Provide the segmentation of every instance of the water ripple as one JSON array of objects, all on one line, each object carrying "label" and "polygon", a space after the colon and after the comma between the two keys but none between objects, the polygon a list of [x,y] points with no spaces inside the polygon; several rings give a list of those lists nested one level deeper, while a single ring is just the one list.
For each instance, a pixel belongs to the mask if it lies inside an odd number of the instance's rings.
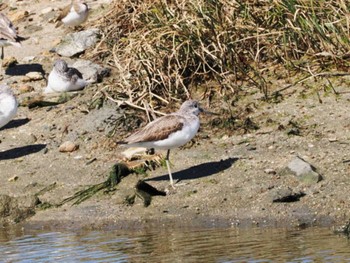
[{"label": "water ripple", "polygon": [[117,231],[57,232],[42,232],[9,234],[4,230],[0,231],[0,262],[96,262],[212,262],[229,263],[246,262],[250,263],[273,262],[305,263],[310,262],[350,262],[350,252],[348,240],[342,237],[332,234],[331,230],[323,228],[318,228],[303,230],[269,229],[230,229],[157,229],[125,232]]}]

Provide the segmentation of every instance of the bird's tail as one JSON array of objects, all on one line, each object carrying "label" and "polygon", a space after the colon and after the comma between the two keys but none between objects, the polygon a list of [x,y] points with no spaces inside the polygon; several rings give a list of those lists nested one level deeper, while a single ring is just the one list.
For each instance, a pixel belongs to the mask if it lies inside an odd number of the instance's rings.
[{"label": "bird's tail", "polygon": [[21,41],[24,41],[30,38],[28,37],[17,36],[15,40],[16,40],[15,42],[11,42],[12,45],[18,47],[22,47]]}]

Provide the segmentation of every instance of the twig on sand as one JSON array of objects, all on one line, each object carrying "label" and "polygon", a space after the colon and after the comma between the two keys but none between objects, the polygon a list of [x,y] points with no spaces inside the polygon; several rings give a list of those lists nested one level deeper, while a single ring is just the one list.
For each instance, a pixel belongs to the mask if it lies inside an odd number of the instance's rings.
[{"label": "twig on sand", "polygon": [[317,77],[333,77],[346,76],[350,75],[350,73],[344,72],[323,72],[315,74],[314,75],[311,71],[310,74],[310,75],[298,80],[297,81],[282,88],[272,93],[272,96],[274,96],[280,93],[281,92],[286,90],[297,85],[298,84],[302,83],[312,78]]},{"label": "twig on sand", "polygon": [[[148,111],[146,107],[142,107],[135,104],[131,102],[124,100],[118,100],[111,97],[106,91],[102,90],[99,92],[103,93],[106,98],[116,103],[118,107],[119,107],[124,104],[136,109],[138,109],[146,112],[147,113]],[[153,112],[159,115],[166,115],[166,114],[156,110],[153,110]]]}]

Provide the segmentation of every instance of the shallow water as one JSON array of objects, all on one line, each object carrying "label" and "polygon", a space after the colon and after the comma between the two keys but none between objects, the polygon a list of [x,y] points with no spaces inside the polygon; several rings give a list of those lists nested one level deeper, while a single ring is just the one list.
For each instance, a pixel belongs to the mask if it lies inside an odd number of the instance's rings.
[{"label": "shallow water", "polygon": [[345,237],[333,234],[332,230],[325,228],[313,228],[302,230],[272,229],[238,229],[234,228],[222,229],[151,229],[139,231],[121,231],[117,230],[109,231],[58,232],[24,231],[20,229],[0,230],[0,262],[152,262],[249,262],[253,263],[262,262],[350,262],[350,242]]}]

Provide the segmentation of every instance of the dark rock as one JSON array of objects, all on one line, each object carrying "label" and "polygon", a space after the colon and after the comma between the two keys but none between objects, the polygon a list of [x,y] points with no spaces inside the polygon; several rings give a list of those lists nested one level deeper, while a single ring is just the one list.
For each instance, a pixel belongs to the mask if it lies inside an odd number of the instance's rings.
[{"label": "dark rock", "polygon": [[135,187],[136,189],[136,195],[143,200],[144,206],[147,207],[151,204],[152,196],[164,196],[167,194],[164,192],[159,190],[147,183],[142,180],[139,180]]},{"label": "dark rock", "polygon": [[247,147],[247,150],[250,151],[254,151],[258,148],[255,146],[250,145],[250,146]]},{"label": "dark rock", "polygon": [[287,131],[287,135],[291,135],[300,136],[301,134],[300,129],[295,127],[292,128]]},{"label": "dark rock", "polygon": [[294,202],[299,201],[301,197],[305,196],[305,193],[301,192],[294,192],[292,189],[288,188],[278,188],[280,189],[275,189],[271,191],[271,196],[272,202]]},{"label": "dark rock", "polygon": [[343,234],[347,236],[349,239],[350,235],[350,220],[348,220],[345,224],[341,226],[334,229],[334,232],[338,234]]},{"label": "dark rock", "polygon": [[24,220],[35,213],[35,206],[41,201],[35,196],[13,197],[6,195],[0,195],[0,224],[13,223],[17,223]]},{"label": "dark rock", "polygon": [[10,197],[6,195],[0,195],[0,217],[6,217],[10,215],[11,207],[11,201],[12,201],[11,197]]}]

